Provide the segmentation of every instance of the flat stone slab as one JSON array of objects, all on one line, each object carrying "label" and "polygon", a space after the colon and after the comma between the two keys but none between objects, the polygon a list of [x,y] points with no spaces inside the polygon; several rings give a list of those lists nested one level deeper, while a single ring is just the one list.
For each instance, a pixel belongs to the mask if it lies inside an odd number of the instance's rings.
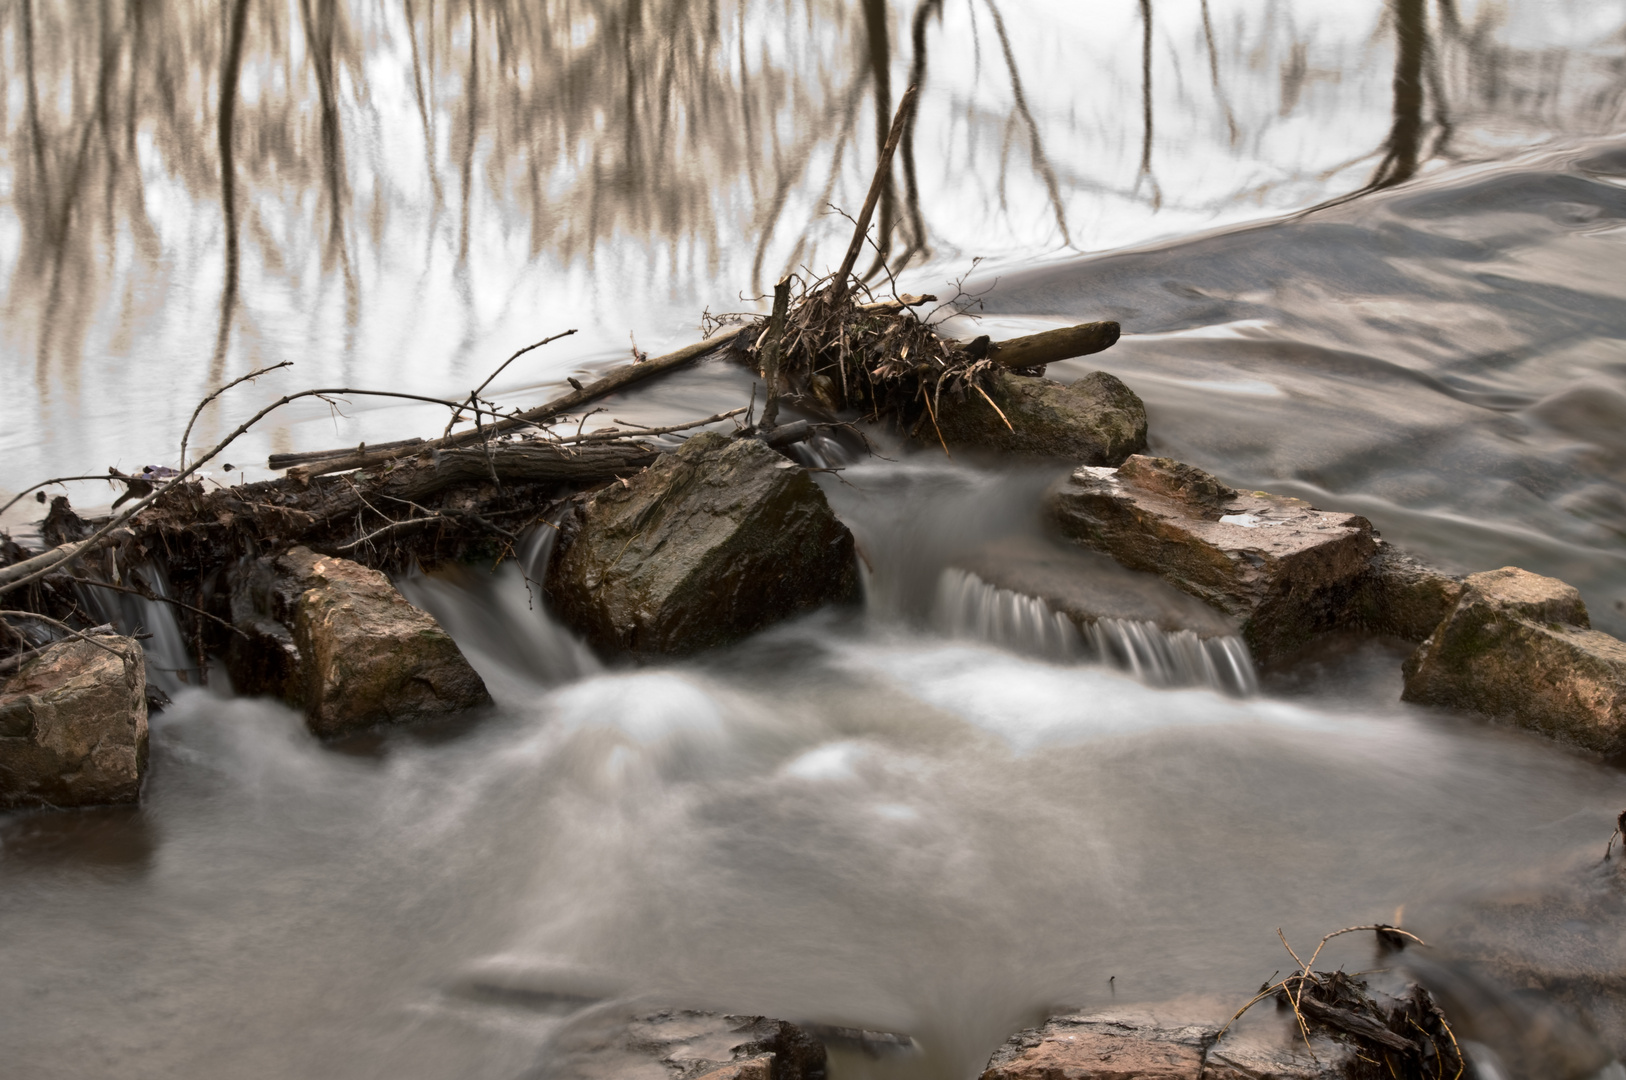
[{"label": "flat stone slab", "polygon": [[1068,385],[1049,379],[998,372],[986,396],[973,390],[962,398],[945,396],[936,401],[936,429],[929,420],[915,432],[919,442],[936,446],[939,432],[949,448],[977,448],[1021,457],[1058,459],[1093,465],[1116,465],[1146,448],[1147,420],[1144,405],[1136,394],[1113,375],[1096,371]]},{"label": "flat stone slab", "polygon": [[66,640],[53,645],[0,682],[0,807],[48,806],[66,807],[137,802],[148,756],[148,727],[144,652],[135,639],[105,635],[90,641]]},{"label": "flat stone slab", "polygon": [[1349,1048],[1322,1035],[1312,1036],[1314,1059],[1283,1024],[1230,1031],[1218,1043],[1215,1038],[1227,1014],[1214,1002],[1131,1007],[1051,1017],[1044,1025],[1016,1033],[992,1055],[981,1080],[1337,1080],[1352,1076],[1356,1059]]},{"label": "flat stone slab", "polygon": [[1265,662],[1302,646],[1314,635],[1338,628],[1346,621],[1351,598],[1379,549],[1369,521],[1355,514],[1320,510],[1301,500],[1256,492],[1238,492],[1201,470],[1167,459],[1134,455],[1117,469],[1083,466],[1051,489],[1046,500],[1046,515],[1061,537],[1107,554],[1128,568],[1157,574],[1176,587],[1238,619],[1257,660]]},{"label": "flat stone slab", "polygon": [[826,1053],[822,1043],[794,1024],[761,1016],[721,1015],[693,1010],[669,1009],[631,1014],[610,1005],[585,1012],[567,1023],[552,1039],[546,1059],[536,1074],[544,1080],[709,1080],[824,1080]]},{"label": "flat stone slab", "polygon": [[560,547],[547,572],[546,591],[555,613],[602,653],[642,655],[686,654],[731,642],[768,625],[826,603],[848,600],[857,594],[857,578],[853,536],[835,516],[810,473],[759,441],[703,432],[628,481],[608,485],[587,499],[561,526]]},{"label": "flat stone slab", "polygon": [[1581,747],[1609,755],[1626,754],[1626,642],[1590,628],[1588,613],[1578,591],[1564,582],[1511,567],[1467,576],[1454,608],[1405,664],[1404,700],[1470,710],[1509,721]]}]

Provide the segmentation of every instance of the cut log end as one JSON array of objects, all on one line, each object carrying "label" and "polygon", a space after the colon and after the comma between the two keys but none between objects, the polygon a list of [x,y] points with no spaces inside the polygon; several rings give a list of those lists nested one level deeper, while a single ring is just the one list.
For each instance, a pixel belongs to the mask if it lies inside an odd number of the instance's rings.
[{"label": "cut log end", "polygon": [[1117,342],[1121,331],[1119,323],[1110,320],[1086,323],[992,343],[989,355],[994,362],[1006,369],[1032,368],[1103,351]]}]

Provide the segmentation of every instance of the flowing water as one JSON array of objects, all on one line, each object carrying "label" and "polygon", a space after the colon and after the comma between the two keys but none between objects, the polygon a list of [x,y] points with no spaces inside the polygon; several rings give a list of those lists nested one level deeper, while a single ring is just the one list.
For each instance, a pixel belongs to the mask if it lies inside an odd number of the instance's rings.
[{"label": "flowing water", "polygon": [[[1388,538],[1454,569],[1522,565],[1578,585],[1599,628],[1626,635],[1626,135],[1621,99],[1626,8],[1599,2],[1213,0],[1071,3],[606,0],[100,4],[21,0],[0,11],[3,484],[169,463],[198,398],[255,368],[293,361],[205,410],[191,445],[209,444],[277,394],[323,384],[461,396],[516,347],[573,326],[494,383],[505,402],[536,401],[572,374],[690,340],[700,312],[742,309],[786,267],[831,263],[869,177],[877,130],[908,79],[925,76],[920,118],[883,209],[900,288],[964,294],[959,323],[997,336],[1081,319],[1118,318],[1126,335],[1109,353],[1052,367],[1053,377],[1112,370],[1147,400],[1154,448],[1228,480],[1368,515]],[[1055,474],[892,449],[820,479],[863,551],[864,605],[812,614],[701,658],[635,669],[602,664],[553,621],[518,565],[405,578],[401,588],[443,621],[489,681],[496,707],[458,722],[323,746],[282,706],[195,687],[187,644],[159,606],[100,609],[151,630],[156,677],[176,700],[153,720],[153,768],[139,809],[0,815],[0,1073],[32,1077],[533,1076],[579,999],[619,995],[909,1034],[916,1050],[876,1059],[839,1053],[834,1075],[973,1076],[1005,1035],[1056,1007],[1212,993],[1236,1000],[1282,964],[1276,927],[1296,943],[1352,923],[1403,917],[1425,934],[1469,920],[1476,898],[1572,877],[1605,840],[1626,794],[1621,771],[1520,732],[1398,703],[1400,646],[1340,642],[1260,679],[1228,649],[1121,626],[1081,630],[957,570],[956,557],[997,539],[1036,536],[1038,495]],[[434,410],[354,400],[283,412],[223,455],[213,479],[262,476],[266,453],[439,431]],[[705,366],[609,404],[609,415],[647,424],[709,414],[747,400],[748,375]],[[81,512],[108,502],[106,485],[65,485]],[[4,521],[21,538],[39,507],[27,502]]]}]

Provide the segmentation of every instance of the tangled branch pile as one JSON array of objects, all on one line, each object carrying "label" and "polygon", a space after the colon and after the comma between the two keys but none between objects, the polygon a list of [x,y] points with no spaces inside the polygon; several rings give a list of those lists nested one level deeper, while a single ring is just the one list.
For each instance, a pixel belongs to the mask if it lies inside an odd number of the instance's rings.
[{"label": "tangled branch pile", "polygon": [[1413,982],[1398,996],[1372,990],[1362,978],[1341,971],[1319,972],[1313,966],[1329,939],[1366,929],[1374,932],[1383,951],[1400,951],[1408,941],[1425,944],[1414,935],[1383,923],[1344,928],[1324,936],[1307,964],[1302,961],[1282,935],[1282,943],[1299,967],[1291,975],[1266,985],[1220,1030],[1219,1037],[1253,1005],[1272,997],[1281,1009],[1291,1009],[1306,1047],[1314,1058],[1309,1036],[1321,1030],[1352,1044],[1362,1068],[1353,1075],[1362,1080],[1368,1077],[1389,1080],[1459,1080],[1465,1069],[1465,1060],[1450,1025],[1426,988]]},{"label": "tangled branch pile", "polygon": [[[989,357],[986,338],[970,348],[940,336],[910,308],[936,298],[928,296],[860,304],[851,289],[839,288],[837,280],[827,277],[814,282],[786,304],[783,324],[771,324],[756,348],[758,365],[765,377],[774,378],[775,356],[778,384],[804,408],[833,414],[850,410],[870,421],[887,423],[912,436],[935,417],[945,392],[959,400],[976,393],[985,399],[998,367]],[[800,282],[793,279],[781,284],[782,290]]]}]

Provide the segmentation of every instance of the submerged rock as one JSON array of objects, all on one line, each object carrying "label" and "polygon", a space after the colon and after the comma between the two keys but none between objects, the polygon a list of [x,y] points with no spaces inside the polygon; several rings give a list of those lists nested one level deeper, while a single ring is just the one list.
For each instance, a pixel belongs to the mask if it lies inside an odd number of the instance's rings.
[{"label": "submerged rock", "polygon": [[1369,561],[1379,550],[1369,522],[1358,515],[1320,510],[1299,499],[1236,491],[1202,470],[1167,459],[1135,455],[1117,469],[1082,467],[1049,491],[1046,514],[1063,537],[1110,555],[1127,568],[1157,573],[1173,585],[1240,620],[1244,637],[1260,662],[1268,662],[1347,622],[1350,598],[1370,570]]},{"label": "submerged rock", "polygon": [[148,743],[145,660],[142,648],[135,639],[108,635],[90,641],[66,640],[51,646],[0,683],[0,807],[41,806],[63,807],[136,802],[147,763]]},{"label": "submerged rock", "polygon": [[1168,1006],[1139,1007],[1051,1017],[1044,1025],[1016,1033],[992,1055],[981,1080],[1339,1080],[1354,1075],[1355,1057],[1348,1047],[1323,1035],[1311,1036],[1314,1058],[1283,1024],[1228,1031],[1222,1041],[1214,1040],[1226,1014],[1214,1003],[1174,1003]]},{"label": "submerged rock", "polygon": [[249,635],[232,649],[230,672],[239,691],[272,693],[304,709],[310,731],[320,737],[333,737],[378,724],[458,712],[490,701],[485,685],[453,641],[430,615],[407,602],[383,574],[346,559],[320,555],[300,546],[268,563],[251,563],[236,569],[233,593],[234,623]]},{"label": "submerged rock", "polygon": [[1105,619],[1148,622],[1165,631],[1189,630],[1203,639],[1237,635],[1241,628],[1239,621],[1168,584],[1155,574],[1129,569],[1103,554],[1074,547],[1060,547],[1039,539],[1012,537],[988,544],[954,560],[954,564],[996,587],[1034,596],[1083,626]]},{"label": "submerged rock", "polygon": [[938,622],[951,632],[1059,659],[1091,658],[1130,672],[1151,685],[1204,686],[1239,693],[1250,693],[1257,685],[1252,661],[1236,620],[1148,573],[1127,569],[1105,555],[1035,538],[1005,538],[958,557],[940,578],[936,606]]},{"label": "submerged rock", "polygon": [[1069,385],[1042,378],[998,372],[986,398],[974,391],[961,398],[935,400],[937,431],[929,420],[915,433],[918,440],[935,446],[938,429],[949,448],[977,448],[1025,457],[1061,459],[1091,465],[1117,465],[1146,448],[1147,420],[1144,405],[1136,394],[1114,376],[1098,370]]},{"label": "submerged rock", "polygon": [[1590,628],[1588,613],[1578,591],[1565,583],[1512,567],[1467,576],[1454,608],[1405,664],[1404,700],[1473,710],[1491,717],[1505,719],[1590,750],[1612,755],[1626,752],[1626,642]]},{"label": "submerged rock", "polygon": [[755,439],[732,440],[705,432],[632,479],[607,486],[588,498],[562,526],[560,547],[547,572],[547,594],[557,614],[601,652],[641,655],[687,653],[730,642],[762,627],[824,603],[852,598],[857,586],[853,536],[831,511],[824,495],[807,472]]},{"label": "submerged rock", "polygon": [[672,1009],[632,1015],[612,1009],[591,1010],[566,1024],[552,1040],[548,1060],[537,1073],[544,1080],[693,1080],[824,1080],[826,1055],[823,1043],[793,1024],[760,1016],[741,1016]]}]

